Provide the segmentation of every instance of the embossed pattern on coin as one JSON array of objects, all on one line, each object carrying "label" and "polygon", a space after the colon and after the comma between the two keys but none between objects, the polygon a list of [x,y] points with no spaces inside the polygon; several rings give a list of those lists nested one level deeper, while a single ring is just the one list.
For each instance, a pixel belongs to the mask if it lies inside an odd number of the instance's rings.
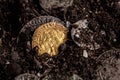
[{"label": "embossed pattern on coin", "polygon": [[45,24],[44,24],[37,28],[34,33],[32,39],[32,48],[36,47],[37,46],[38,47],[38,51],[39,55],[44,54],[42,53],[47,53],[52,56],[57,54],[58,52],[58,47],[67,40],[67,28],[65,28],[62,24],[54,22],[50,22]]},{"label": "embossed pattern on coin", "polygon": [[73,0],[39,0],[39,2],[42,7],[43,8],[48,11],[49,10],[51,10],[53,8],[57,8],[61,7],[62,8],[71,6],[73,4]]},{"label": "embossed pattern on coin", "polygon": [[36,75],[27,73],[23,73],[25,74],[21,74],[16,77],[15,76],[15,80],[40,80]]},{"label": "embossed pattern on coin", "polygon": [[97,34],[98,33],[91,31],[93,30],[90,30],[88,26],[88,22],[85,18],[85,20],[80,20],[73,24],[73,26],[71,32],[71,36],[73,41],[80,47],[84,49],[95,50],[99,49],[100,48],[100,44],[98,44],[95,40],[95,39],[100,37],[96,36]]},{"label": "embossed pattern on coin", "polygon": [[[61,24],[64,25],[65,25],[63,21],[62,21],[58,18],[51,16],[41,16],[34,18],[27,23],[26,22],[26,26],[25,24],[22,29],[20,31],[17,39],[17,43],[19,48],[19,50],[23,49],[24,45],[25,47],[26,45],[28,50],[26,51],[31,50],[31,44],[30,41],[31,43],[31,39],[34,32],[38,27],[46,23],[52,22],[56,22]],[[30,43],[30,44],[30,45],[27,44]]]},{"label": "embossed pattern on coin", "polygon": [[118,49],[113,49],[105,52],[96,59],[98,61],[96,62],[101,62],[101,63],[100,67],[99,65],[96,71],[97,73],[97,77],[96,75],[97,79],[95,80],[119,80],[120,78],[120,50]]}]

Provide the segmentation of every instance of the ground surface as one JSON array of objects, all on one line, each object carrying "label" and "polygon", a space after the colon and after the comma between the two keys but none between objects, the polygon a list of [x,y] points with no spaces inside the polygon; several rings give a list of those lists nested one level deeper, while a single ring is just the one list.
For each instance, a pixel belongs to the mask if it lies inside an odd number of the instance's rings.
[{"label": "ground surface", "polygon": [[[120,1],[118,0],[74,0],[73,5],[67,8],[56,8],[49,11],[44,10],[39,4],[39,0],[0,0],[0,80],[12,80],[17,76],[20,74],[27,73],[35,74],[35,75],[39,76],[41,80],[47,79],[50,80],[74,80],[74,79],[73,75],[81,77],[78,79],[83,80],[116,80],[120,78],[118,74],[120,73],[119,69],[120,67],[120,51],[118,50],[113,50],[114,49],[120,49]],[[78,20],[87,19],[89,23],[89,29],[98,34],[95,35],[98,36],[100,31],[104,32],[103,37],[100,35],[102,37],[98,37],[94,40],[98,41],[98,43],[102,44],[100,48],[96,50],[88,51],[89,56],[90,57],[86,58],[82,56],[83,52],[83,48],[78,47],[71,38],[71,33],[68,33],[68,41],[66,42],[66,46],[63,52],[61,48],[60,54],[52,57],[48,56],[50,55],[45,54],[39,57],[37,56],[36,55],[34,51],[24,50],[20,51],[17,49],[17,45],[16,40],[20,30],[27,22],[36,17],[40,16],[44,16],[45,15],[50,15],[59,18],[64,22],[68,21],[72,23],[74,23],[78,21]],[[103,55],[105,62],[102,62],[103,58],[99,58],[99,57],[104,54],[108,54],[108,57],[104,56]],[[101,75],[98,75],[97,71],[101,71]],[[86,35],[82,35],[86,40],[87,36]],[[112,62],[110,63],[111,57],[112,56],[114,56],[114,58],[112,58]],[[105,52],[109,50],[112,50],[110,53],[109,52],[105,53]],[[26,49],[27,45],[22,48]],[[111,63],[114,64],[112,67],[110,65]],[[110,75],[111,70],[113,70],[111,74]],[[115,76],[112,79],[111,76]],[[113,54],[111,55],[111,53],[115,53]],[[104,66],[104,70],[103,68],[102,66]],[[116,64],[113,63],[115,62]]]}]

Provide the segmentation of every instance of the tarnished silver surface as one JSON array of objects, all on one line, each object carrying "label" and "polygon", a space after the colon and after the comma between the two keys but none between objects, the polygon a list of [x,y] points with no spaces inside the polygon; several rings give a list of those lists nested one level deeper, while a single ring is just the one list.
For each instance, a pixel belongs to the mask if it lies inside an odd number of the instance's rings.
[{"label": "tarnished silver surface", "polygon": [[60,8],[58,7],[65,8],[71,6],[73,4],[73,0],[39,0],[39,2],[42,7],[43,8],[48,11],[49,10],[53,9],[54,8]]},{"label": "tarnished silver surface", "polygon": [[89,29],[88,25],[88,21],[86,19],[84,20],[80,20],[73,24],[73,26],[71,32],[71,36],[73,41],[80,47],[84,49],[95,50],[100,48],[100,45],[94,40],[96,33]]},{"label": "tarnished silver surface", "polygon": [[36,75],[27,73],[23,73],[25,74],[21,74],[16,77],[15,76],[15,80],[40,80]]},{"label": "tarnished silver surface", "polygon": [[97,74],[96,75],[97,79],[95,80],[120,80],[120,49],[112,49],[110,50],[105,52],[100,55],[96,60],[98,62],[102,64],[100,65],[99,65],[96,71]]}]

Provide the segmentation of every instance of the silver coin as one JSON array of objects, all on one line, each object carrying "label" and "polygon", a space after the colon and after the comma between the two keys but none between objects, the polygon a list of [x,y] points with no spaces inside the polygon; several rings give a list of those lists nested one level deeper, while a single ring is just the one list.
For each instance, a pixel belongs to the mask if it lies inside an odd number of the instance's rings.
[{"label": "silver coin", "polygon": [[73,24],[73,26],[71,32],[71,36],[73,41],[80,47],[84,49],[95,50],[99,49],[100,48],[100,44],[98,44],[95,40],[97,33],[92,31],[93,30],[90,30],[88,26],[88,22],[85,18],[85,20],[80,20]]},{"label": "silver coin", "polygon": [[49,11],[54,8],[60,8],[58,7],[65,8],[71,6],[73,4],[73,0],[39,0],[39,2],[43,9],[46,9],[44,10]]},{"label": "silver coin", "polygon": [[120,80],[120,49],[113,49],[105,52],[96,59],[97,61],[98,62],[102,64],[100,65],[99,65],[96,71],[97,75],[96,73],[96,77],[97,79],[95,80]]},{"label": "silver coin", "polygon": [[23,73],[25,74],[21,74],[16,77],[15,76],[15,80],[40,80],[36,75],[27,73]]}]

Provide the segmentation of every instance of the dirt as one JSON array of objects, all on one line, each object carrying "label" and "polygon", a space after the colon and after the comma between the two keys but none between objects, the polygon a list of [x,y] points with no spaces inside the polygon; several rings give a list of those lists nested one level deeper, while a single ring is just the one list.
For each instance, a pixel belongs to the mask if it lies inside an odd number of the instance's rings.
[{"label": "dirt", "polygon": [[[115,51],[112,49],[120,49],[120,1],[118,0],[74,0],[73,4],[71,6],[65,7],[59,7],[52,9],[48,11],[41,7],[39,3],[39,0],[0,0],[0,80],[13,80],[18,76],[22,74],[27,73],[31,74],[37,77],[41,80],[76,80],[110,80],[119,80],[119,67],[120,67],[119,63],[120,55],[119,56],[120,51]],[[60,19],[65,23],[68,21],[72,24],[80,20],[85,20],[85,18],[88,22],[88,25],[89,31],[92,31],[92,34],[89,34],[90,36],[86,35],[87,31],[86,32],[82,31],[83,32],[82,36],[82,40],[83,42],[85,38],[85,42],[91,44],[88,39],[94,34],[95,37],[92,41],[92,43],[97,43],[101,45],[98,49],[90,50],[89,49],[78,46],[71,37],[71,29],[76,26],[71,25],[69,28],[68,37],[68,38],[67,42],[59,47],[59,54],[55,56],[51,57],[47,53],[43,55],[39,56],[36,54],[36,50],[34,49],[32,50],[28,48],[30,46],[25,45],[21,47],[18,47],[17,39],[20,32],[24,25],[34,18],[38,17],[41,16],[52,16],[56,17]],[[86,49],[88,56],[87,58],[83,56],[83,53],[84,49]],[[108,55],[111,53],[113,54],[107,57],[103,56],[105,58],[100,58],[103,54]],[[107,58],[111,56],[115,57],[114,58],[113,62],[109,63],[111,59],[112,58]],[[100,77],[97,72],[99,70],[100,70],[102,75]],[[108,60],[108,62],[101,62],[104,60]],[[112,50],[110,53],[105,51],[110,51],[108,50]],[[22,42],[21,40],[21,44],[25,44]],[[103,69],[103,65],[105,68],[107,69]],[[113,64],[111,68],[111,63]],[[101,77],[103,78],[105,79],[101,79]],[[30,43],[27,44],[30,45]],[[115,77],[110,77],[113,76]],[[105,78],[108,77],[110,78]],[[20,80],[22,79],[17,79]]]}]

